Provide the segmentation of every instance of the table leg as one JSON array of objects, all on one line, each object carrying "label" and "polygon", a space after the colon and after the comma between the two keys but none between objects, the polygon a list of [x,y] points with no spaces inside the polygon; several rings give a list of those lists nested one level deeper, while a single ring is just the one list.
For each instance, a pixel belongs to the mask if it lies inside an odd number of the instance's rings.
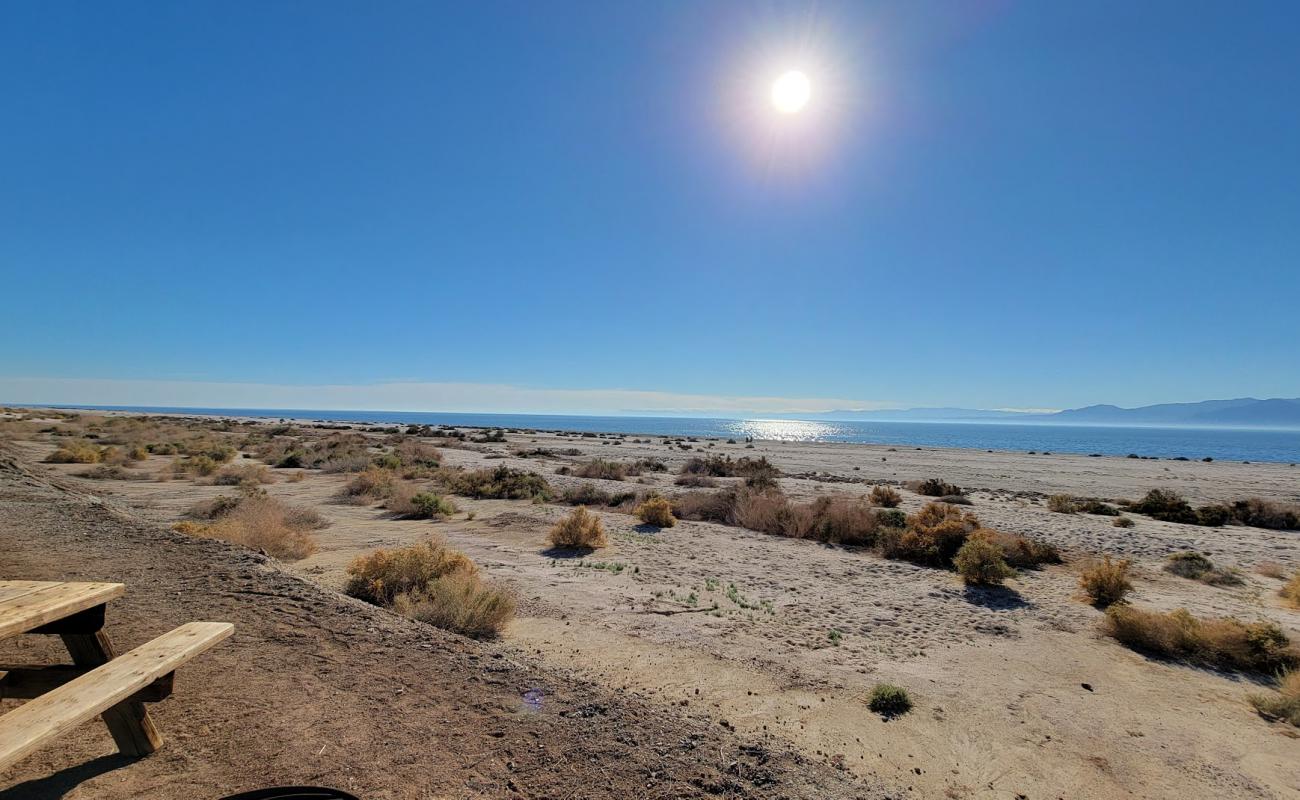
[{"label": "table leg", "polygon": [[[142,756],[153,752],[161,746],[162,739],[142,703],[136,700],[126,700],[105,711],[102,716],[120,752],[129,756]],[[117,657],[110,640],[103,630],[92,633],[65,633],[60,635],[76,666],[92,669]]]}]

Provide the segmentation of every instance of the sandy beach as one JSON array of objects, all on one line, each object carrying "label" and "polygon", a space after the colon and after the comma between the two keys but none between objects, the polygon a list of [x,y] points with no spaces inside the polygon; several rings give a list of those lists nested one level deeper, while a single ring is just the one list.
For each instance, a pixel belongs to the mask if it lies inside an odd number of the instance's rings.
[{"label": "sandy beach", "polygon": [[[282,573],[337,598],[353,558],[442,536],[518,597],[518,611],[497,639],[478,643],[435,632],[458,647],[564,676],[570,688],[619,698],[675,724],[691,725],[798,759],[784,765],[825,794],[965,798],[1300,798],[1300,729],[1256,715],[1246,696],[1267,689],[1263,679],[1150,658],[1098,633],[1103,614],[1079,592],[1079,569],[1102,555],[1132,559],[1135,607],[1273,622],[1293,638],[1300,637],[1300,612],[1278,598],[1284,579],[1261,574],[1258,565],[1276,564],[1287,577],[1300,568],[1300,533],[1236,525],[1206,527],[1126,514],[1133,527],[1116,527],[1112,516],[1052,512],[1047,497],[1065,493],[1117,503],[1158,488],[1175,491],[1197,505],[1255,497],[1284,504],[1300,502],[1300,468],[1279,464],[1216,463],[835,444],[669,440],[664,437],[588,436],[511,430],[498,441],[474,442],[471,430],[466,440],[411,436],[438,449],[444,469],[509,467],[541,474],[557,494],[584,484],[608,492],[656,492],[671,498],[691,490],[675,483],[686,459],[714,455],[768,459],[780,472],[779,489],[793,502],[825,497],[864,498],[877,484],[895,487],[908,514],[933,501],[906,487],[936,476],[961,488],[983,526],[1055,545],[1064,563],[1019,571],[1003,591],[966,586],[954,572],[882,557],[868,549],[770,535],[738,526],[684,519],[671,528],[650,529],[624,509],[594,508],[609,533],[609,546],[582,556],[558,555],[546,545],[547,531],[572,509],[558,502],[455,497],[456,513],[441,521],[396,518],[379,504],[339,501],[351,473],[273,469],[268,496],[317,511],[329,523],[314,533],[316,552],[295,561],[259,560],[256,570]],[[33,484],[61,502],[86,502],[163,537],[195,504],[233,491],[186,475],[158,481],[175,457],[155,454],[127,466],[142,481],[80,478],[87,465],[45,463],[59,443],[37,424],[13,424],[0,447],[15,460],[7,481]],[[185,780],[127,764],[69,788],[68,798],[125,797],[146,784],[159,797],[185,797]],[[39,557],[40,537],[21,535],[35,507],[10,502],[5,511],[6,553],[27,571],[68,571]],[[1163,570],[1168,555],[1193,549],[1241,578],[1235,585],[1208,585]],[[613,481],[567,475],[591,459],[663,461],[663,469]],[[915,705],[910,714],[888,720],[866,710],[865,698],[882,681],[907,687]],[[55,752],[0,778],[0,798],[21,797],[23,782],[61,763]],[[308,614],[281,634],[310,643],[321,634]],[[364,611],[404,630],[425,627],[365,606]],[[392,432],[352,430],[382,452]],[[297,426],[293,434],[310,441],[341,432]],[[386,785],[384,797],[444,796]],[[224,578],[190,586],[193,592],[222,594]],[[448,777],[437,791],[469,796]],[[162,573],[169,555],[165,546],[151,556]],[[231,463],[260,463],[242,448]],[[279,773],[292,778],[298,766],[278,764]],[[172,714],[189,714],[182,696]],[[240,436],[272,422],[239,427]],[[88,561],[76,572],[98,572]]]}]

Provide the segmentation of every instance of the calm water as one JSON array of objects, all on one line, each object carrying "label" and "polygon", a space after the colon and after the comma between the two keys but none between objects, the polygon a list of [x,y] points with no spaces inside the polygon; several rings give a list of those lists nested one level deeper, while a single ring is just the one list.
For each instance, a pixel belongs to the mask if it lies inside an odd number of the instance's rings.
[{"label": "calm water", "polygon": [[1300,462],[1300,430],[1082,426],[998,423],[822,421],[664,417],[639,417],[312,410],[296,409],[218,409],[161,407],[80,406],[76,408],[294,419],[298,420],[445,425],[726,438],[820,442],[849,442],[1014,451],[1041,451],[1092,454],[1199,458],[1210,457],[1216,460]]}]

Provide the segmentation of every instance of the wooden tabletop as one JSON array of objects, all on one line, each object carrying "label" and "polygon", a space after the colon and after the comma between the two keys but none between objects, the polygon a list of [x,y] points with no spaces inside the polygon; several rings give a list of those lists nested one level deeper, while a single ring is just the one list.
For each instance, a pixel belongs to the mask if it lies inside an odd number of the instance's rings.
[{"label": "wooden tabletop", "polygon": [[23,633],[115,599],[124,593],[125,585],[118,583],[16,581],[0,580],[0,639]]}]

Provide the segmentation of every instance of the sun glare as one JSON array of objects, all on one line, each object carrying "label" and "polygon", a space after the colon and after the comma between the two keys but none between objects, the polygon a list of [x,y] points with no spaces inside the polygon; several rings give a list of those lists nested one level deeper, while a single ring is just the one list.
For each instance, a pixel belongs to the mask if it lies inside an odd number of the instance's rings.
[{"label": "sun glare", "polygon": [[792,70],[780,75],[773,83],[771,89],[771,101],[777,111],[787,114],[793,114],[802,110],[809,101],[811,94],[811,86],[807,75],[797,70]]}]

